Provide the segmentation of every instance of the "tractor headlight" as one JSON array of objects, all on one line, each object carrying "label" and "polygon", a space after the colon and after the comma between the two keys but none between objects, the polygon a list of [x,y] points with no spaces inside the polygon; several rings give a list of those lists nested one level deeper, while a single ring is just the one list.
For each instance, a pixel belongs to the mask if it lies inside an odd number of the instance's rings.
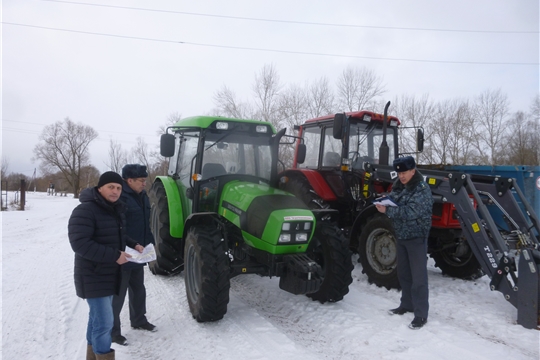
[{"label": "tractor headlight", "polygon": [[281,233],[279,237],[278,242],[281,244],[287,243],[288,244],[303,243],[307,243],[313,226],[311,221],[294,221],[292,222],[286,222],[282,223],[281,229]]},{"label": "tractor headlight", "polygon": [[226,122],[216,122],[216,129],[223,130],[227,130],[228,128],[228,123]]},{"label": "tractor headlight", "polygon": [[291,241],[291,234],[287,233],[286,233],[279,235],[279,243],[287,243]]},{"label": "tractor headlight", "polygon": [[307,242],[308,238],[308,237],[307,233],[297,233],[296,236],[296,242]]},{"label": "tractor headlight", "polygon": [[267,126],[261,125],[257,125],[256,128],[256,132],[261,133],[266,133],[268,129]]}]

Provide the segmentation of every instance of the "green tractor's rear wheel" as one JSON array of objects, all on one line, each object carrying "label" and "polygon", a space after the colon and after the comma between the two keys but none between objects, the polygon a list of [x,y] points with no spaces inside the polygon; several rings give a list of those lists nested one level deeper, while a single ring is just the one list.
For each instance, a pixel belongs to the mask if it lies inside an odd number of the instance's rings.
[{"label": "green tractor's rear wheel", "polygon": [[319,222],[316,227],[314,236],[307,251],[307,255],[321,266],[324,279],[319,290],[314,293],[307,294],[307,296],[322,303],[340,301],[349,291],[349,286],[352,282],[352,277],[351,273],[353,269],[352,258],[352,253],[349,249],[348,242],[339,228],[327,223]]},{"label": "green tractor's rear wheel", "polygon": [[230,260],[225,250],[221,232],[213,226],[196,226],[191,227],[186,237],[185,252],[185,269],[184,273],[187,298],[190,310],[194,319],[200,322],[216,321],[222,319],[226,312],[229,300],[230,280]]},{"label": "green tractor's rear wheel", "polygon": [[150,271],[156,275],[168,275],[180,273],[184,266],[183,251],[180,238],[177,238],[170,235],[170,231],[169,208],[166,193],[163,184],[158,181],[153,184],[149,193],[149,197],[152,205],[151,212],[151,230],[153,234],[156,246],[155,247],[157,259],[149,264]]},{"label": "green tractor's rear wheel", "polygon": [[363,228],[358,239],[358,247],[359,259],[363,268],[362,272],[366,274],[369,282],[388,289],[394,288],[399,289],[400,287],[397,272],[397,245],[392,224],[390,219],[383,215],[376,215],[369,219]]}]

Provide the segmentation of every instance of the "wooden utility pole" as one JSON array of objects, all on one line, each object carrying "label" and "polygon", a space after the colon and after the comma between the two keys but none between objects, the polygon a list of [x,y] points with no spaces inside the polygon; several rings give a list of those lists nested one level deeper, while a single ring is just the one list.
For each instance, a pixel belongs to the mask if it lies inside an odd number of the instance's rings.
[{"label": "wooden utility pole", "polygon": [[26,181],[23,179],[21,179],[20,190],[20,199],[19,210],[25,211],[25,204],[26,186]]}]

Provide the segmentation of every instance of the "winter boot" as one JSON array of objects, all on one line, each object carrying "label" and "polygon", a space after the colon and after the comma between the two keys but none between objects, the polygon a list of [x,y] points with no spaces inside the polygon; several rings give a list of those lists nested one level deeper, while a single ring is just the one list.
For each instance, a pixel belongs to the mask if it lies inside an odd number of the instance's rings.
[{"label": "winter boot", "polygon": [[88,343],[87,348],[86,360],[96,360],[96,356],[94,352],[93,351],[92,345],[89,345]]},{"label": "winter boot", "polygon": [[114,360],[115,358],[115,351],[114,349],[110,349],[112,350],[108,353],[104,354],[95,354],[96,358],[96,360]]}]

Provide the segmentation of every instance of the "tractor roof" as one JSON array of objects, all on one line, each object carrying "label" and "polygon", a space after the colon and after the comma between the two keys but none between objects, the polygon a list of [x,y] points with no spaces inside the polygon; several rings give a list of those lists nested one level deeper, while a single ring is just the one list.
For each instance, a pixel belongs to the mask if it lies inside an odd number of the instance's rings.
[{"label": "tractor roof", "polygon": [[243,123],[261,125],[265,125],[269,126],[274,134],[276,133],[274,126],[271,123],[257,120],[240,119],[223,117],[219,116],[194,116],[182,119],[175,123],[173,127],[188,127],[203,128],[216,127],[211,125],[217,122],[224,122]]},{"label": "tractor roof", "polygon": [[[355,119],[359,121],[366,121],[364,117],[366,115],[370,117],[370,121],[377,121],[382,123],[385,115],[365,110],[364,111],[350,112],[346,112],[345,114],[352,119]],[[307,124],[331,120],[335,119],[333,113],[332,115],[328,115],[308,120],[305,123]],[[401,124],[399,120],[396,116],[388,116],[388,124],[392,121],[397,121],[397,125]]]}]

